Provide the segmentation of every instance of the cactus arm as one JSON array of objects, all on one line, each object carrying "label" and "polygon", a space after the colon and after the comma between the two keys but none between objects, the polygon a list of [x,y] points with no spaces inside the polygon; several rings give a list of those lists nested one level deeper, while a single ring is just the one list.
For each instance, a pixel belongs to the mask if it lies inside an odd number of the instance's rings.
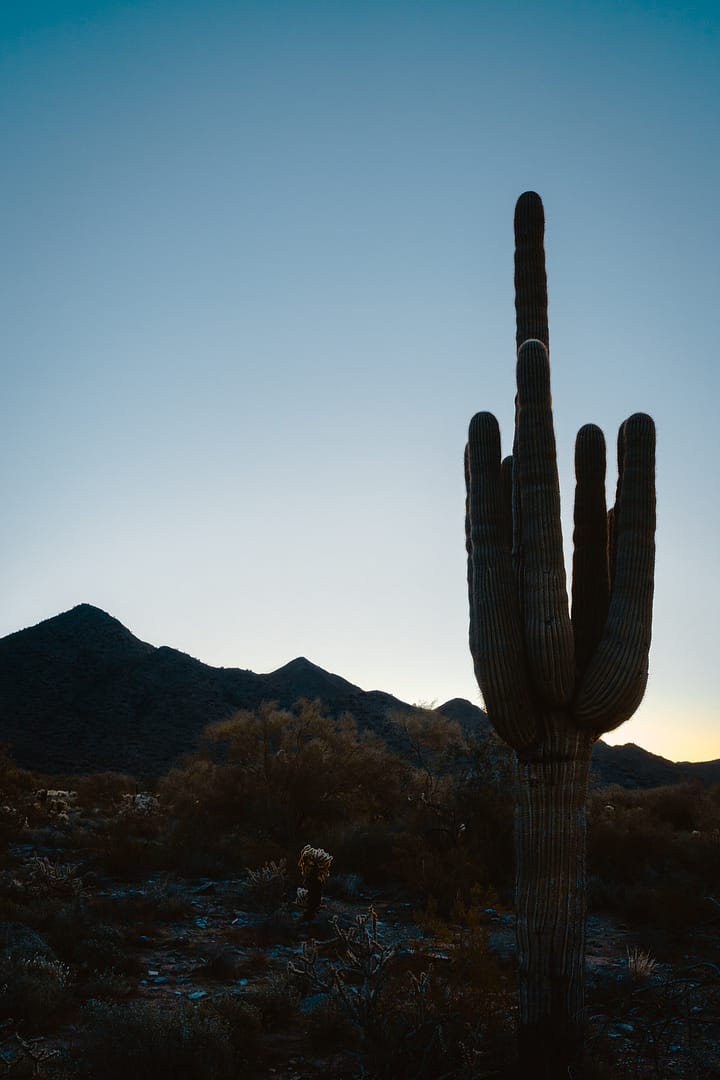
[{"label": "cactus arm", "polygon": [[615,507],[613,506],[608,510],[607,517],[608,557],[608,573],[610,588],[611,591],[615,572],[615,541],[616,537],[615,524]]},{"label": "cactus arm", "polygon": [[611,592],[615,574],[616,550],[616,535],[617,513],[619,506],[622,483],[624,450],[623,431],[623,425],[621,425],[618,432],[617,443],[617,477],[615,499],[613,506],[608,511],[608,551],[610,588]]},{"label": "cactus arm", "polygon": [[470,642],[476,676],[490,717],[501,737],[517,750],[528,747],[535,739],[536,729],[530,697],[524,654],[521,623],[515,594],[510,552],[502,522],[502,493],[499,428],[495,417],[488,413],[478,413],[470,423],[467,458],[469,547]]},{"label": "cactus arm", "polygon": [[603,635],[580,686],[573,711],[576,722],[587,730],[599,733],[616,727],[631,716],[642,700],[648,677],[648,656],[650,648],[655,550],[655,433],[653,421],[644,414],[635,414],[623,423],[621,433],[621,479],[614,514],[615,569],[607,621]]},{"label": "cactus arm", "polygon": [[523,613],[528,660],[533,684],[541,699],[552,708],[563,708],[571,700],[575,687],[574,639],[568,608],[560,513],[560,497],[551,403],[549,362],[546,349],[541,341],[525,341],[518,352],[517,371],[518,388],[517,439],[518,484],[521,493]]},{"label": "cactus arm", "polygon": [[576,483],[574,514],[574,545],[572,587],[572,621],[574,632],[577,670],[581,673],[585,671],[592,655],[602,636],[608,613],[609,593],[608,542],[608,519],[605,494],[606,453],[603,432],[595,425],[589,424],[581,428],[576,438],[575,457]]},{"label": "cactus arm", "polygon": [[544,247],[544,211],[540,197],[534,192],[525,192],[517,201],[514,219],[515,241],[515,269],[516,319],[517,323],[516,344],[517,349],[528,339],[538,339],[549,349],[549,340],[547,306],[547,284]]},{"label": "cactus arm", "polygon": [[472,545],[470,499],[471,497],[470,454],[469,444],[466,444],[464,452],[464,470],[466,490],[465,509],[465,527],[467,562],[467,579],[470,611],[469,630],[469,642],[471,657],[475,657],[477,649],[475,637],[476,621],[474,614],[475,593],[473,573]]},{"label": "cactus arm", "polygon": [[506,456],[501,463],[501,506],[503,535],[505,544],[511,551],[513,542],[513,456]]}]

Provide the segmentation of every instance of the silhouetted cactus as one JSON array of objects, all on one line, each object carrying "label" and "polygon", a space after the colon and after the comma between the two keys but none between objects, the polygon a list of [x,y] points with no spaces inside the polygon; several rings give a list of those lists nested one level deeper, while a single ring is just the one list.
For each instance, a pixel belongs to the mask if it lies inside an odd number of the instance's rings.
[{"label": "silhouetted cactus", "polygon": [[501,461],[499,426],[491,413],[479,413],[471,420],[465,463],[467,486],[466,520],[470,609],[470,644],[476,674],[490,718],[502,738],[516,750],[519,768],[516,819],[516,890],[521,1062],[534,1076],[578,1076],[582,1045],[587,777],[592,744],[600,734],[627,720],[639,705],[646,687],[652,611],[655,525],[654,424],[648,416],[636,413],[622,424],[618,442],[618,483],[614,509],[605,512],[605,445],[601,430],[590,424],[577,435],[572,611],[568,610],[560,515],[560,498],[550,392],[543,206],[537,194],[528,191],[518,199],[515,215],[516,258],[517,390],[513,456]]},{"label": "silhouetted cactus", "polygon": [[305,919],[310,920],[318,913],[322,900],[323,886],[330,874],[333,856],[321,848],[314,848],[307,843],[300,852],[298,867],[304,883]]}]

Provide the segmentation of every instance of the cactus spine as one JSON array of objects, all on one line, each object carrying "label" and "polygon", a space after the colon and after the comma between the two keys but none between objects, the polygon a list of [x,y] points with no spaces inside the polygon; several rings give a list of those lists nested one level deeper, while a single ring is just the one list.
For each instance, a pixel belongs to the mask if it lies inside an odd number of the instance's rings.
[{"label": "cactus spine", "polygon": [[499,427],[493,415],[479,412],[471,421],[465,459],[470,641],[475,671],[491,722],[518,757],[518,789],[515,824],[517,936],[520,1000],[519,1046],[522,1066],[538,1077],[578,1076],[581,1056],[585,930],[587,780],[592,742],[633,715],[646,687],[652,616],[655,516],[654,422],[644,414],[633,415],[621,426],[618,442],[618,481],[615,505],[608,514],[605,504],[605,444],[601,430],[590,423],[579,430],[576,442],[572,607],[568,610],[560,517],[560,498],[551,404],[543,207],[538,195],[529,191],[519,198],[515,213],[515,275],[517,330],[517,392],[513,456],[501,461]]}]

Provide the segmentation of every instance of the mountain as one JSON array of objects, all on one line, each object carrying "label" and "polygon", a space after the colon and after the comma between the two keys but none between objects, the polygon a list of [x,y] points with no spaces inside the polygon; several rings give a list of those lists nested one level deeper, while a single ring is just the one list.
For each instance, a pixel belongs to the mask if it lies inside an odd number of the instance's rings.
[{"label": "mountain", "polygon": [[[263,702],[275,702],[286,709],[300,698],[320,699],[330,715],[352,714],[361,728],[372,728],[396,748],[402,748],[402,738],[393,722],[392,715],[412,711],[412,706],[382,691],[367,691],[301,657],[266,675],[242,669],[214,668],[170,647],[155,647],[138,639],[114,617],[86,603],[38,624],[0,639],[0,737],[21,766],[52,774],[115,770],[146,776],[160,775],[182,754],[193,749],[204,727],[241,709],[255,709]],[[694,778],[706,783],[720,783],[720,761],[676,764],[633,745],[611,746],[598,741],[592,754],[595,783],[645,788]],[[455,698],[436,709],[482,739],[491,736],[492,728],[484,712],[467,700]]]},{"label": "mountain", "polygon": [[179,755],[193,749],[204,727],[241,709],[252,709],[269,700],[287,708],[301,697],[322,700],[331,715],[352,712],[361,727],[369,726],[383,734],[392,735],[391,712],[408,711],[412,707],[381,691],[367,692],[300,657],[267,676],[240,669],[214,668],[170,647],[155,647],[134,637],[117,619],[88,603],[0,640],[0,737],[21,766],[51,773],[115,770],[154,776],[166,770]]},{"label": "mountain", "polygon": [[[705,784],[720,784],[720,760],[696,763],[686,762],[675,763],[631,743],[612,746],[600,740],[594,745],[591,761],[591,783],[598,788],[615,784],[628,788],[648,788],[690,781],[699,781]],[[486,713],[465,699],[454,699],[437,709],[444,715],[459,722],[464,729],[482,734],[489,734],[492,729]]]}]

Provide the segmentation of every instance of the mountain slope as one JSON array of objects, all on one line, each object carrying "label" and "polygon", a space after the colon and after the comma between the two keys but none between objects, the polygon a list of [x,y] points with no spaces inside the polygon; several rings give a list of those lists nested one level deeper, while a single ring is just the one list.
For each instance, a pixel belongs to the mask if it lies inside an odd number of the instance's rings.
[{"label": "mountain slope", "polygon": [[333,716],[349,710],[361,726],[386,727],[388,712],[409,710],[410,706],[382,692],[368,693],[300,657],[267,676],[240,669],[214,668],[170,647],[156,648],[134,637],[119,621],[97,608],[85,604],[0,640],[0,738],[9,745],[19,765],[53,773],[116,770],[153,776],[167,769],[179,755],[192,749],[205,726],[242,708],[253,709],[268,700],[287,708],[301,697],[320,698]]},{"label": "mountain slope", "polygon": [[[227,717],[239,709],[255,709],[264,701],[288,708],[301,697],[320,700],[330,715],[352,714],[361,728],[371,728],[400,750],[404,743],[393,716],[411,711],[412,706],[379,690],[368,692],[300,657],[267,675],[241,669],[214,668],[170,647],[155,647],[138,639],[116,619],[92,605],[84,604],[0,640],[0,740],[7,743],[20,765],[49,773],[118,770],[149,777],[166,771],[178,756],[194,748],[203,729],[211,722]],[[614,748],[599,741],[592,756],[596,783],[644,788],[696,778],[706,783],[720,783],[720,761],[675,764],[632,745]],[[469,732],[486,739],[492,730],[484,711],[465,699],[453,699],[436,709]]]},{"label": "mountain slope", "polygon": [[[591,762],[591,781],[595,787],[614,785],[631,788],[648,788],[696,780],[706,784],[720,784],[720,760],[697,763],[684,762],[675,763],[631,743],[614,746],[609,745],[600,740],[594,744]],[[465,699],[454,699],[439,707],[438,711],[461,724],[464,730],[488,735],[492,729],[486,713]]]}]

